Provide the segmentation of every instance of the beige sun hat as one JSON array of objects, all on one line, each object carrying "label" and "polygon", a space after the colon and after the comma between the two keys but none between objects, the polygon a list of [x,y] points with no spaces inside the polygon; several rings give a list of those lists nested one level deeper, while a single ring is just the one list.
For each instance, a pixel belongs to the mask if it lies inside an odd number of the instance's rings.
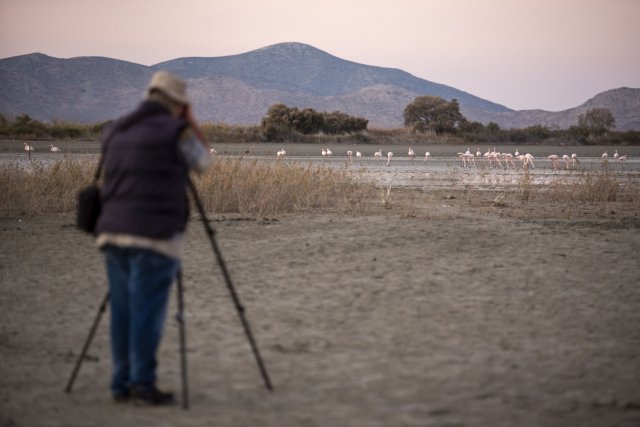
[{"label": "beige sun hat", "polygon": [[166,71],[159,71],[154,73],[148,86],[147,85],[146,96],[148,98],[152,90],[157,90],[163,93],[175,102],[186,105],[190,104],[186,91],[187,87],[187,83],[181,78],[173,74]]}]

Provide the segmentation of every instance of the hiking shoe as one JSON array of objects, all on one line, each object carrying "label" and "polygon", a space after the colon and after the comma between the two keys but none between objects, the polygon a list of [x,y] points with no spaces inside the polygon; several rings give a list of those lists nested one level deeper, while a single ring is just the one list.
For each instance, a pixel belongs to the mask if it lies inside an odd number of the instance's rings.
[{"label": "hiking shoe", "polygon": [[175,399],[173,393],[161,391],[154,386],[156,385],[146,386],[137,386],[133,385],[131,392],[131,399],[136,406],[156,406],[171,405],[175,404]]}]

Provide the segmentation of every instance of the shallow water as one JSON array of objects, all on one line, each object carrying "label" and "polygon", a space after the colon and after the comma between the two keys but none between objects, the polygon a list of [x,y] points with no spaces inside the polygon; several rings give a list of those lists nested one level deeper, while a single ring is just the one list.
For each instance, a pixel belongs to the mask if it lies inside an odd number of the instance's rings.
[{"label": "shallow water", "polygon": [[[238,158],[287,164],[295,163],[314,166],[321,165],[345,172],[355,178],[373,182],[382,187],[405,188],[414,188],[426,190],[454,187],[493,190],[506,188],[522,183],[524,172],[519,161],[514,160],[515,167],[493,167],[483,158],[477,158],[473,167],[464,167],[457,154],[466,150],[486,152],[490,147],[451,145],[414,146],[417,156],[413,161],[407,155],[408,145],[392,145],[382,146],[366,144],[352,145],[341,144],[325,145],[294,143],[285,144],[273,143],[243,143],[238,144],[213,144],[220,158]],[[531,153],[534,157],[534,168],[529,169],[530,185],[546,185],[559,180],[569,182],[606,169],[612,175],[634,184],[640,184],[640,146],[532,146],[496,145],[495,150],[509,152]],[[30,159],[47,164],[66,158],[81,159],[96,159],[101,145],[91,141],[61,141],[54,144],[62,149],[61,153],[49,152],[50,141],[29,142],[35,149]],[[30,162],[24,150],[22,141],[1,141],[0,146],[0,164],[14,161],[29,168]],[[567,165],[560,160],[558,170],[554,170],[552,162],[546,157],[551,154],[563,155],[576,153],[580,163]],[[612,156],[617,151],[630,157],[625,161],[615,161]],[[274,154],[283,148],[287,153],[284,159],[278,160]],[[384,154],[382,159],[376,161],[373,154],[381,148]],[[334,154],[330,157],[321,155],[322,148],[329,148]],[[600,156],[606,151],[610,159],[605,163]],[[362,152],[363,156],[359,161],[355,156],[356,150]],[[388,165],[386,154],[390,151],[394,153]],[[350,164],[346,154],[349,149],[353,152]],[[424,158],[425,150],[431,153],[429,160]]]}]

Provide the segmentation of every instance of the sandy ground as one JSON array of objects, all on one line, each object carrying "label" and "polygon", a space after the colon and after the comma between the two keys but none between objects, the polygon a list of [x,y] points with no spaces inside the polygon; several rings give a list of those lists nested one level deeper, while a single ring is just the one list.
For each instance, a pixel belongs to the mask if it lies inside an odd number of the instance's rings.
[{"label": "sandy ground", "polygon": [[[410,210],[393,208],[379,214],[357,217],[329,214],[247,218],[211,215],[212,223],[276,389],[274,393],[266,392],[200,222],[195,218],[189,229],[184,267],[191,408],[139,408],[111,403],[109,391],[110,359],[106,313],[71,394],[62,392],[106,288],[102,259],[91,238],[76,231],[70,215],[0,218],[0,426],[460,426],[640,426],[640,216],[637,208],[607,205],[598,209],[524,205],[508,198],[496,204],[489,197],[460,192],[428,195]],[[181,391],[175,298],[174,294],[160,356],[160,387]]]}]

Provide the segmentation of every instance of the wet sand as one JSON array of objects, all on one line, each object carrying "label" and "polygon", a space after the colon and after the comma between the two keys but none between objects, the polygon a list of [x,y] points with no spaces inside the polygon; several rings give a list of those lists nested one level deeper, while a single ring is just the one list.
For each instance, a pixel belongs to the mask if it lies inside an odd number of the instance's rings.
[{"label": "wet sand", "polygon": [[[251,218],[210,215],[219,243],[277,391],[266,392],[199,219],[194,218],[188,231],[184,271],[191,408],[139,408],[111,403],[108,387],[110,371],[107,312],[104,316],[71,395],[62,392],[106,288],[102,259],[91,238],[74,229],[72,216],[0,217],[0,426],[7,426],[377,426],[640,426],[640,208],[618,204],[567,209],[561,204],[522,203],[509,194],[498,204],[487,191],[451,187],[446,191],[417,191],[393,194],[391,210],[365,216],[326,214]],[[160,354],[159,386],[180,392],[180,377],[175,297],[174,293]],[[412,198],[412,208],[401,207],[402,198]]]}]

